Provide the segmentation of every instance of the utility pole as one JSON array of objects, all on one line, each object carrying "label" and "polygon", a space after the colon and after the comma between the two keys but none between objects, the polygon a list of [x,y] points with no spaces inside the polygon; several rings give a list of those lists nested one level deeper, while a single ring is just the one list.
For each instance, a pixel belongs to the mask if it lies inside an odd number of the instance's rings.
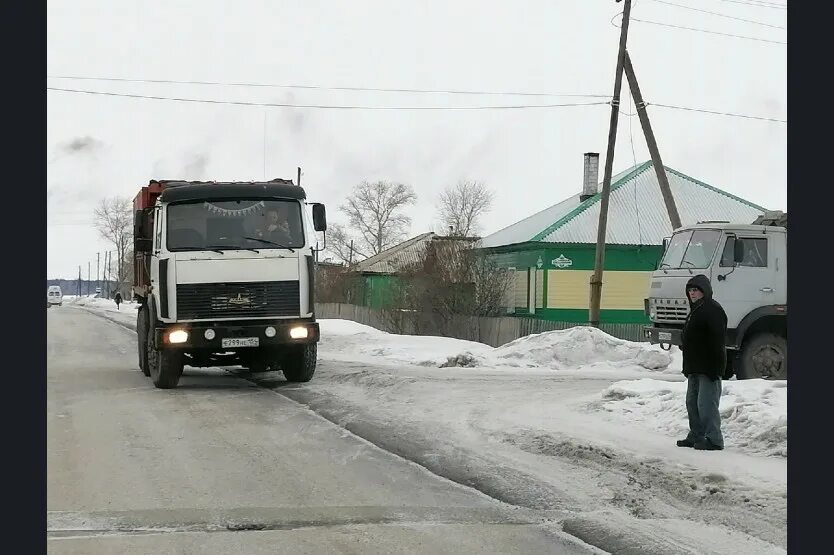
[{"label": "utility pole", "polygon": [[646,141],[670,221],[673,230],[680,228],[682,224],[668,180],[667,174],[663,165],[657,143],[655,139],[646,108],[638,83],[629,54],[626,50],[624,64],[624,69]]},{"label": "utility pole", "polygon": [[300,188],[301,184],[301,173],[302,175],[301,167],[297,167],[297,184]]},{"label": "utility pole", "polygon": [[104,277],[107,298],[110,298],[111,294],[110,287],[110,251],[106,251],[105,256],[104,269],[105,279]]},{"label": "utility pole", "polygon": [[97,289],[101,290],[101,283],[100,264],[100,252],[97,252]]},{"label": "utility pole", "polygon": [[352,267],[353,252],[354,246],[354,242],[353,238],[350,242],[349,262],[348,267]]},{"label": "utility pole", "polygon": [[589,320],[591,326],[598,327],[599,323],[606,235],[607,219],[613,163],[619,111],[620,96],[628,30],[631,7],[631,0],[624,0],[624,6],[615,77],[613,98],[612,99],[607,152],[604,173],[603,186],[601,198],[594,272],[590,281],[590,297]]},{"label": "utility pole", "polygon": [[78,271],[77,292],[77,297],[80,298],[81,284],[82,275],[81,272],[81,267],[79,264]]},{"label": "utility pole", "polygon": [[88,271],[87,290],[87,294],[88,298],[90,294],[90,289],[91,269],[91,263],[92,262],[88,261]]}]

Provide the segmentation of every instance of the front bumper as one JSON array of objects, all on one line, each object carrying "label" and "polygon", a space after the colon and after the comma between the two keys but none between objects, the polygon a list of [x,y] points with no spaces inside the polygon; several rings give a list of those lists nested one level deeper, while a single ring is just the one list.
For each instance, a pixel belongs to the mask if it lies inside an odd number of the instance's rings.
[{"label": "front bumper", "polygon": [[[259,338],[257,348],[277,347],[300,344],[308,344],[318,342],[320,335],[319,325],[316,321],[304,320],[281,320],[279,321],[261,321],[257,323],[230,323],[226,322],[210,323],[194,323],[172,324],[154,328],[156,345],[164,349],[193,350],[203,350],[213,352],[218,352],[244,350],[250,350],[254,347],[232,347],[223,345],[223,339]],[[180,343],[171,343],[168,335],[177,330],[185,330],[188,334],[187,341]],[[306,337],[296,339],[290,336],[290,331],[295,328],[304,328],[308,331]],[[272,337],[267,336],[266,332],[269,327],[275,328],[276,334]],[[211,339],[206,339],[205,332],[210,329],[215,333]]]},{"label": "front bumper", "polygon": [[682,337],[682,329],[647,326],[643,328],[643,337],[652,344],[663,344],[679,346],[681,345]]}]

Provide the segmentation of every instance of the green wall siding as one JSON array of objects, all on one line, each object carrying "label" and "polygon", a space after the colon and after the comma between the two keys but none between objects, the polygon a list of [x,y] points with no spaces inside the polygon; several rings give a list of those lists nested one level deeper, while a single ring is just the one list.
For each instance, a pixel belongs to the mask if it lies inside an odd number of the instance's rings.
[{"label": "green wall siding", "polygon": [[[541,260],[541,270],[563,271],[567,272],[575,270],[593,271],[595,261],[595,245],[577,244],[566,244],[560,245],[529,243],[522,245],[484,249],[484,254],[500,267],[514,267],[518,270],[530,268],[538,268]],[[624,271],[649,272],[654,270],[662,254],[662,246],[632,246],[610,245],[606,247],[604,269],[608,271]],[[520,316],[575,323],[588,323],[588,309],[581,309],[552,307],[548,304],[549,288],[552,285],[549,272],[544,271],[544,308],[537,308],[535,315],[531,315],[527,307],[516,307],[516,315]],[[649,323],[648,319],[642,310],[616,310],[602,308],[600,314],[601,322],[622,324]],[[561,257],[571,260],[571,265],[559,269],[552,261]]]},{"label": "green wall siding", "polygon": [[[562,255],[573,263],[566,270],[593,270],[595,262],[595,245],[566,245],[558,247],[547,246],[546,248],[520,245],[512,249],[498,248],[485,250],[485,254],[499,266],[521,268],[538,267],[538,260],[542,261],[542,269],[557,269],[551,262]],[[605,253],[604,269],[619,271],[653,271],[662,253],[662,246],[607,246]]]}]

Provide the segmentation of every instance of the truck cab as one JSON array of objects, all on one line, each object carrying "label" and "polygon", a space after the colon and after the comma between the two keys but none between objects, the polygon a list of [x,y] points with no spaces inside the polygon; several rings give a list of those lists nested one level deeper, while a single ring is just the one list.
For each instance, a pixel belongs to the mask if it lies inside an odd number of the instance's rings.
[{"label": "truck cab", "polygon": [[691,309],[685,292],[686,282],[695,275],[704,274],[710,279],[716,301],[723,307],[728,319],[726,341],[728,357],[728,377],[734,373],[740,378],[787,379],[787,227],[767,225],[742,225],[723,222],[706,222],[678,229],[669,240],[657,270],[653,272],[645,307],[652,324],[644,329],[646,339],[665,348],[681,344],[681,332]]},{"label": "truck cab", "polygon": [[308,382],[315,372],[319,329],[314,310],[315,232],[327,229],[324,205],[312,204],[313,221],[309,218],[305,190],[286,179],[263,182],[213,182],[151,181],[135,199],[134,297],[140,305],[137,320],[139,367],[159,388],[176,387],[184,365],[196,367],[240,365],[252,372],[281,369],[289,382]]}]

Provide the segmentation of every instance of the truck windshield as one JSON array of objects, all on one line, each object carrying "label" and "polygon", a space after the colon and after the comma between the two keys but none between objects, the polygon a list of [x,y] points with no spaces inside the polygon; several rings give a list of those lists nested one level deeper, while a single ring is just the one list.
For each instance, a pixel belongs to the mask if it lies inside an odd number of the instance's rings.
[{"label": "truck windshield", "polygon": [[305,245],[300,203],[296,201],[282,200],[239,199],[180,203],[169,205],[167,211],[167,247],[169,251],[204,250],[229,250],[281,248],[299,248]]},{"label": "truck windshield", "polygon": [[709,267],[711,263],[721,236],[720,232],[716,230],[689,230],[674,234],[667,250],[660,264],[660,269],[678,269],[682,268],[699,269],[704,269]]}]

